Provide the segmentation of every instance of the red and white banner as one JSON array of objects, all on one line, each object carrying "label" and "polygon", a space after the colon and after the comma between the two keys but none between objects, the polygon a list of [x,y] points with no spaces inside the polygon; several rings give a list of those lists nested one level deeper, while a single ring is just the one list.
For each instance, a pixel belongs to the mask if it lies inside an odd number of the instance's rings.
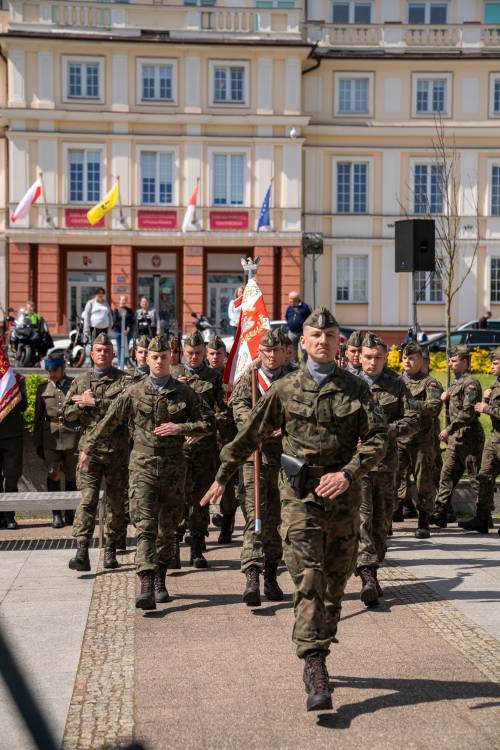
[{"label": "red and white banner", "polygon": [[14,224],[19,219],[23,219],[29,212],[31,207],[38,199],[42,193],[42,183],[39,177],[29,188],[27,192],[24,195],[11,216],[11,220]]},{"label": "red and white banner", "polygon": [[197,224],[196,217],[196,208],[198,188],[198,182],[194,189],[186,209],[182,224],[182,232],[195,231],[199,228]]},{"label": "red and white banner", "polygon": [[19,383],[23,376],[15,374],[10,366],[7,354],[4,350],[2,342],[0,338],[0,423],[21,400],[21,395]]},{"label": "red and white banner", "polygon": [[[244,371],[259,355],[259,343],[265,331],[270,329],[269,316],[266,309],[262,293],[255,278],[251,278],[246,284],[241,302],[241,313],[235,338],[224,372],[223,381],[227,388],[231,388],[238,380]],[[262,392],[266,391],[270,384],[263,374],[259,369],[259,386]]]}]

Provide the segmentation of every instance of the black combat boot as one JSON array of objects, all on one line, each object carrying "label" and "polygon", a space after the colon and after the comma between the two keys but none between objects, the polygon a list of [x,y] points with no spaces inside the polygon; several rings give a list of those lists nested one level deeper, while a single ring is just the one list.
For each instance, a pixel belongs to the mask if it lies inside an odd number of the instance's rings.
[{"label": "black combat boot", "polygon": [[243,600],[246,605],[251,607],[253,606],[261,606],[260,587],[260,574],[259,570],[256,566],[252,565],[245,570],[246,582],[246,586],[243,595]]},{"label": "black combat boot", "polygon": [[204,537],[193,535],[191,545],[191,553],[190,562],[195,568],[204,569],[209,567],[208,563],[203,554]]},{"label": "black combat boot", "polygon": [[472,518],[468,520],[459,522],[458,526],[464,530],[469,531],[475,531],[482,534],[488,534],[489,530],[489,511],[481,508],[477,508],[476,515]]},{"label": "black combat boot", "polygon": [[155,574],[154,583],[155,598],[156,602],[161,603],[166,603],[172,601],[172,599],[166,587],[165,580],[167,572],[167,564],[159,564],[157,570]]},{"label": "black combat boot", "polygon": [[431,514],[430,519],[430,523],[440,528],[447,528],[448,520],[448,512],[445,506],[438,506],[438,508]]},{"label": "black combat boot", "polygon": [[91,570],[89,555],[89,541],[86,539],[82,540],[78,540],[76,553],[74,557],[70,559],[69,564],[70,569],[82,572],[89,571]]},{"label": "black combat boot", "polygon": [[373,573],[376,585],[377,593],[379,597],[383,597],[384,593],[382,588],[378,580],[378,569],[377,567],[373,567]]},{"label": "black combat boot", "polygon": [[152,610],[156,609],[155,588],[155,572],[150,570],[140,572],[139,574],[141,589],[140,593],[136,600],[135,607],[139,609],[148,610]]},{"label": "black combat boot", "polygon": [[429,520],[430,522],[430,514],[424,511],[419,511],[418,518],[418,525],[417,529],[415,533],[415,537],[419,539],[425,539],[430,537]]},{"label": "black combat boot", "polygon": [[315,711],[332,709],[332,702],[328,671],[326,667],[326,652],[322,651],[317,651],[306,654],[305,659],[303,679],[306,691],[308,695],[306,706],[308,711]]},{"label": "black combat boot", "polygon": [[416,509],[411,499],[407,498],[402,505],[402,511],[403,517],[406,521],[406,519],[417,518],[418,514]]},{"label": "black combat boot", "polygon": [[127,531],[122,532],[124,533],[119,534],[116,538],[116,549],[122,551],[126,551],[127,545]]},{"label": "black combat boot", "polygon": [[232,515],[224,515],[221,517],[220,532],[218,539],[218,544],[231,544],[232,540],[232,522],[233,518]]},{"label": "black combat boot", "polygon": [[451,503],[448,507],[447,514],[447,519],[448,523],[453,523],[457,522],[457,518],[453,507]]},{"label": "black combat boot", "polygon": [[104,554],[103,567],[106,569],[115,569],[121,567],[116,558],[116,541],[107,540],[104,550]]},{"label": "black combat boot", "polygon": [[376,578],[374,572],[374,568],[371,566],[362,566],[358,568],[357,572],[361,579],[362,585],[360,596],[361,601],[368,607],[378,606],[378,594]]},{"label": "black combat boot", "polygon": [[13,512],[9,512],[6,514],[7,518],[7,529],[10,530],[15,530],[19,528],[19,527],[16,520],[15,519],[15,513]]},{"label": "black combat boot", "polygon": [[56,529],[63,528],[64,525],[61,512],[60,510],[54,510],[52,511],[53,519],[52,524],[52,528]]},{"label": "black combat boot", "polygon": [[181,569],[180,543],[182,539],[182,535],[175,533],[175,542],[174,555],[171,559],[169,563],[169,567],[174,570]]},{"label": "black combat boot", "polygon": [[280,587],[277,580],[277,574],[278,564],[266,562],[265,564],[264,581],[264,594],[269,601],[282,601],[284,597],[283,592]]},{"label": "black combat boot", "polygon": [[402,508],[402,503],[399,503],[396,509],[393,514],[393,522],[400,522],[404,521],[404,518]]},{"label": "black combat boot", "polygon": [[65,510],[63,514],[63,518],[65,526],[72,526],[74,522],[74,518],[75,512],[74,510]]}]

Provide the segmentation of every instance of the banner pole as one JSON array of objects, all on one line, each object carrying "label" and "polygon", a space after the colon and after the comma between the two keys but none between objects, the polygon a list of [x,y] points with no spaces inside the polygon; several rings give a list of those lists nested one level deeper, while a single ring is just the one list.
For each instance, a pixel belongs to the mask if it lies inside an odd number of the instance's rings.
[{"label": "banner pole", "polygon": [[[254,528],[255,534],[261,535],[261,487],[260,483],[261,465],[261,457],[260,450],[258,449],[253,453],[254,471]],[[252,407],[256,405],[258,398],[257,369],[252,364]]]}]

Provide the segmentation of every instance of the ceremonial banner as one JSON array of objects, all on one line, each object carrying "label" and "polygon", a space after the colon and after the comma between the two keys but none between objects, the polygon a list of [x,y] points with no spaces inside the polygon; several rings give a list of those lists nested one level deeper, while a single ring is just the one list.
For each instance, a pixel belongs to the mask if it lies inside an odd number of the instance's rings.
[{"label": "ceremonial banner", "polygon": [[21,400],[21,395],[19,383],[23,376],[16,376],[10,366],[7,354],[4,350],[2,341],[0,338],[0,423]]},{"label": "ceremonial banner", "polygon": [[87,217],[88,221],[92,226],[96,224],[109,212],[110,212],[117,202],[119,195],[119,184],[117,180],[111,190],[105,195],[101,201],[90,209],[87,213]]},{"label": "ceremonial banner", "polygon": [[23,219],[28,214],[31,207],[38,199],[42,193],[42,182],[39,177],[29,188],[28,190],[24,195],[11,216],[11,220],[14,224],[19,219]]}]

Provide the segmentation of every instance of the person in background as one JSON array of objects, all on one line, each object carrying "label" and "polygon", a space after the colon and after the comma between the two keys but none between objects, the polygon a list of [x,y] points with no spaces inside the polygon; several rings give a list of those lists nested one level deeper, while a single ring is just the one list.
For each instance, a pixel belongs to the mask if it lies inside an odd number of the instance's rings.
[{"label": "person in background", "polygon": [[135,336],[138,338],[145,336],[152,338],[156,335],[158,326],[156,312],[154,309],[150,309],[149,300],[146,296],[141,296],[139,306],[135,314]]},{"label": "person in background", "polygon": [[229,327],[232,334],[235,336],[241,312],[241,298],[245,288],[241,286],[236,289],[233,299],[229,303],[228,307],[228,311]]},{"label": "person in background", "polygon": [[480,329],[487,329],[488,327],[488,322],[492,315],[491,311],[486,311],[482,317],[478,320],[477,327]]},{"label": "person in background", "polygon": [[105,289],[101,287],[96,290],[94,298],[88,301],[85,306],[83,314],[84,328],[84,335],[93,340],[101,333],[107,334],[109,330],[113,325],[113,315],[110,307],[108,303],[105,299]]},{"label": "person in background", "polygon": [[169,330],[175,327],[175,307],[170,300],[169,294],[165,292],[160,294],[159,305],[159,327],[162,335],[168,335]]},{"label": "person in background", "polygon": [[[26,383],[24,377],[18,373],[13,373],[19,389],[18,402],[12,407],[13,401],[0,408],[0,492],[18,492],[17,486],[23,470],[23,421],[22,414],[28,407],[26,388]],[[13,378],[9,374],[10,366],[8,356],[0,339],[0,382],[2,386],[6,383],[10,388],[14,384],[9,382],[8,378]],[[10,531],[18,528],[14,512],[0,513],[0,528],[7,527]]]},{"label": "person in background", "polygon": [[286,310],[285,315],[289,331],[292,335],[294,341],[298,346],[299,339],[303,332],[303,325],[305,320],[311,313],[311,309],[306,303],[301,300],[299,292],[293,290],[289,295],[289,305]]},{"label": "person in background", "polygon": [[127,297],[122,295],[119,299],[119,306],[113,309],[113,330],[116,335],[118,364],[121,365],[121,360],[122,346],[124,345],[124,341],[122,341],[122,315],[125,315],[125,329],[124,333],[126,338],[127,344],[125,351],[125,358],[128,350],[128,344],[131,337],[134,324],[134,314],[132,309],[127,304]]}]

